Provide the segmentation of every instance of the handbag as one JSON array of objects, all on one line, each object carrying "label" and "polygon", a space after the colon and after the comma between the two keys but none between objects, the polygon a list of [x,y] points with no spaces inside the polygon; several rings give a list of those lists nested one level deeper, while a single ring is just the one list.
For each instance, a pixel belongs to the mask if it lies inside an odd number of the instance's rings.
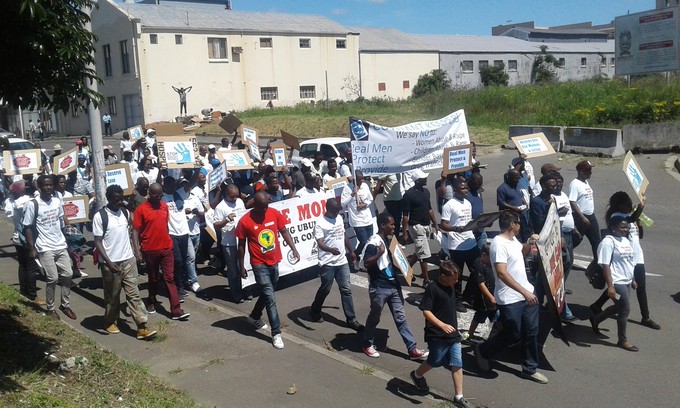
[{"label": "handbag", "polygon": [[594,289],[600,290],[604,289],[606,284],[603,273],[603,269],[594,259],[588,266],[585,272],[586,277],[587,277],[589,282]]}]

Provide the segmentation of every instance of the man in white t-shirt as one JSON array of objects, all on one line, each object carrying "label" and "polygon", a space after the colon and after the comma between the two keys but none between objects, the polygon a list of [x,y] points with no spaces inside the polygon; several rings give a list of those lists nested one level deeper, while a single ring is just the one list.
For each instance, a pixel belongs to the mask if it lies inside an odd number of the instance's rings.
[{"label": "man in white t-shirt", "polygon": [[101,269],[104,286],[105,313],[104,320],[105,331],[110,334],[116,334],[121,333],[116,324],[119,317],[120,296],[121,288],[124,289],[129,311],[137,327],[137,339],[142,340],[150,339],[156,335],[156,331],[147,328],[148,314],[139,293],[137,263],[130,241],[130,215],[123,205],[123,189],[118,185],[111,185],[106,189],[107,206],[95,214],[92,222],[95,245],[98,253],[98,263]]},{"label": "man in white t-shirt", "polygon": [[373,234],[373,230],[374,218],[370,209],[370,205],[373,201],[373,196],[367,183],[364,182],[364,178],[362,172],[357,170],[355,173],[355,187],[353,190],[348,184],[344,188],[341,197],[341,205],[348,210],[349,224],[354,228],[358,242],[358,246],[355,253],[360,254],[368,240]]},{"label": "man in white t-shirt", "polygon": [[[462,272],[466,263],[471,276],[476,276],[476,272],[481,272],[481,252],[477,244],[473,230],[464,231],[464,227],[472,220],[472,205],[466,198],[469,190],[465,178],[456,177],[452,181],[454,196],[442,208],[440,229],[448,234],[446,242],[450,258],[460,269],[462,279]],[[464,291],[461,296],[462,285],[461,280],[454,286],[457,293],[456,297],[459,301],[456,310],[463,313],[467,311],[462,301],[472,302],[477,293],[477,285],[473,279],[469,279]]]},{"label": "man in white t-shirt", "polygon": [[238,262],[237,240],[234,234],[234,231],[237,225],[237,217],[245,213],[245,205],[243,201],[240,197],[240,192],[238,188],[234,183],[227,186],[225,199],[216,206],[213,218],[215,220],[213,224],[215,231],[221,231],[221,239],[220,243],[222,250],[231,298],[234,303],[242,303],[246,300],[252,300],[252,294],[247,293],[244,295]]},{"label": "man in white t-shirt", "polygon": [[319,184],[320,177],[316,174],[311,172],[308,172],[304,174],[305,183],[304,187],[296,191],[294,197],[303,197],[315,194],[319,192],[319,190],[317,187]]},{"label": "man in white t-shirt", "polygon": [[[592,175],[592,167],[595,167],[588,161],[581,161],[576,165],[577,177],[570,184],[568,193],[575,223],[575,227],[581,235],[585,235],[588,239],[591,245],[593,257],[597,260],[597,249],[601,240],[600,228],[594,212],[595,207],[593,191],[588,181]],[[581,243],[581,239],[576,238],[573,243],[574,249]]]},{"label": "man in white t-shirt", "polygon": [[75,313],[70,308],[70,294],[72,270],[65,237],[62,231],[64,224],[64,212],[61,200],[53,196],[53,177],[48,175],[42,175],[36,179],[40,195],[25,204],[22,222],[27,243],[30,257],[38,260],[46,272],[46,301],[47,315],[55,319],[60,319],[55,309],[55,294],[57,283],[61,282],[61,304],[59,308],[66,316],[73,320],[77,318]]},{"label": "man in white t-shirt", "polygon": [[[500,320],[502,324],[502,330],[496,335],[491,337],[481,345],[477,344],[475,348],[477,363],[480,369],[484,371],[489,371],[489,358],[519,340],[521,341],[522,377],[545,385],[549,381],[545,376],[537,371],[539,360],[539,346],[538,342],[539,326],[539,307],[537,297],[533,294],[534,287],[529,283],[525,269],[524,256],[530,249],[529,243],[525,244],[520,243],[516,237],[520,232],[520,215],[512,211],[506,211],[499,218],[500,234],[493,239],[490,248],[490,259],[496,276],[494,294],[500,313]],[[535,242],[540,237],[534,234],[529,237],[529,242]]]},{"label": "man in white t-shirt", "polygon": [[342,306],[346,321],[349,327],[356,331],[363,331],[363,326],[357,321],[354,308],[350,282],[350,271],[345,251],[349,252],[353,262],[356,260],[356,256],[352,250],[350,242],[345,233],[343,220],[339,213],[342,207],[335,198],[329,198],[326,204],[326,212],[323,217],[318,219],[314,228],[314,234],[318,247],[318,260],[321,270],[319,275],[321,283],[310,309],[310,319],[315,322],[324,322],[321,313],[323,304],[333,285],[333,280],[337,281],[340,292]]}]

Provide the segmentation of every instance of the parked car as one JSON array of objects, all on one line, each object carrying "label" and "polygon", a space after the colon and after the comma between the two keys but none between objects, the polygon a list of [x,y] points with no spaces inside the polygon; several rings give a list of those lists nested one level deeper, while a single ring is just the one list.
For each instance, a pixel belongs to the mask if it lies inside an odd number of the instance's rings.
[{"label": "parked car", "polygon": [[[3,145],[6,149],[9,144],[9,150],[13,151],[18,150],[27,150],[36,148],[33,142],[22,138],[10,137],[5,137],[4,135],[0,135],[0,137],[3,141]],[[10,133],[11,137],[15,135]]]},{"label": "parked car", "polygon": [[334,159],[339,162],[341,158],[340,153],[351,147],[350,140],[348,137],[330,137],[328,138],[322,138],[305,140],[300,143],[300,150],[295,150],[291,158],[291,161],[293,165],[299,168],[303,158],[313,159],[314,154],[319,151],[323,154],[324,160]]},{"label": "parked car", "polygon": [[15,137],[15,134],[6,130],[2,128],[0,128],[0,138],[4,138]]}]

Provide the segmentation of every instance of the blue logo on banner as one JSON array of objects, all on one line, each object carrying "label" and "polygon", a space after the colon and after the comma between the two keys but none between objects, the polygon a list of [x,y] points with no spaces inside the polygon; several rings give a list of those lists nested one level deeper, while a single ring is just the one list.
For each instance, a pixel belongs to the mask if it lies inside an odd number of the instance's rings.
[{"label": "blue logo on banner", "polygon": [[356,140],[360,140],[364,139],[368,137],[368,133],[363,125],[360,121],[353,121],[351,124],[351,133],[355,141]]}]

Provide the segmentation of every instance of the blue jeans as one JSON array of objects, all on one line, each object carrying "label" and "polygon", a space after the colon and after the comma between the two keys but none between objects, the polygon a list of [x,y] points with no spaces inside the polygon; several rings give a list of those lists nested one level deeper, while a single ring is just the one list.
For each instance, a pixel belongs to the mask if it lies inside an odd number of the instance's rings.
[{"label": "blue jeans", "polygon": [[522,371],[526,374],[530,375],[536,372],[538,365],[538,358],[539,308],[538,304],[532,305],[525,301],[522,301],[507,305],[498,305],[502,327],[502,331],[496,335],[490,338],[480,346],[480,351],[483,358],[491,358],[493,354],[518,340],[521,340],[521,345]]},{"label": "blue jeans", "polygon": [[195,235],[189,235],[188,243],[188,247],[186,261],[185,265],[188,284],[190,285],[197,282],[196,256],[200,243],[200,233]]},{"label": "blue jeans", "polygon": [[360,255],[365,245],[368,240],[373,234],[373,225],[358,227],[353,227],[355,231],[357,240],[358,242],[358,246],[355,252],[358,255]]},{"label": "blue jeans", "polygon": [[271,332],[272,336],[276,335],[281,333],[279,316],[276,305],[275,290],[279,276],[278,265],[268,266],[264,264],[254,264],[252,267],[256,283],[260,286],[261,293],[250,315],[252,319],[259,320],[265,307],[266,307],[268,317],[271,328]]},{"label": "blue jeans", "polygon": [[238,303],[243,297],[242,281],[240,274],[238,263],[238,252],[236,246],[222,246],[225,268],[229,286],[230,293],[233,301]]},{"label": "blue jeans", "polygon": [[409,353],[416,348],[416,340],[406,320],[404,309],[404,298],[400,287],[384,287],[369,285],[370,311],[366,322],[363,336],[364,340],[364,347],[369,347],[373,345],[376,329],[379,322],[384,305],[387,304],[391,312],[393,319]]},{"label": "blue jeans", "polygon": [[333,280],[337,281],[341,296],[341,301],[343,309],[347,322],[354,322],[356,320],[350,283],[350,274],[349,265],[347,263],[338,266],[322,265],[320,275],[321,285],[318,290],[310,310],[311,314],[316,315],[320,315],[324,301],[330,292],[333,285]]}]

